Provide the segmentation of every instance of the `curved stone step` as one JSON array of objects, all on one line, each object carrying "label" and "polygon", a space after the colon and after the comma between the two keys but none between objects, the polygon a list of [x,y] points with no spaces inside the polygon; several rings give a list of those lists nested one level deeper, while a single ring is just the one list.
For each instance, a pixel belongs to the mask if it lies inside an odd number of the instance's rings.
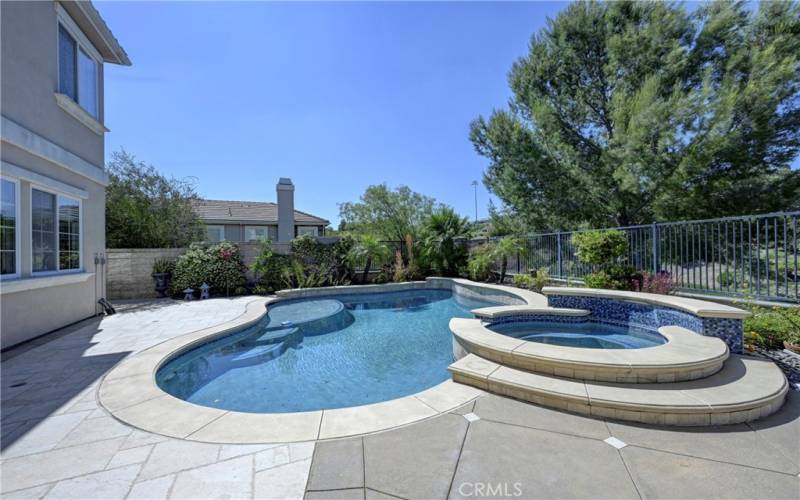
[{"label": "curved stone step", "polygon": [[474,309],[470,311],[473,315],[479,318],[490,319],[496,319],[508,316],[532,315],[551,316],[559,316],[578,317],[589,316],[591,311],[584,309],[561,308],[543,307],[520,305],[493,306]]},{"label": "curved stone step", "polygon": [[771,362],[750,357],[735,355],[728,360],[721,371],[705,379],[665,384],[630,384],[587,382],[538,374],[510,368],[471,354],[449,366],[454,381],[471,385],[488,391],[545,406],[587,415],[652,424],[690,426],[728,424],[752,421],[773,413],[782,406],[789,385],[782,371]]},{"label": "curved stone step", "polygon": [[285,342],[278,342],[276,343],[264,344],[258,345],[238,355],[231,360],[231,364],[241,365],[245,366],[265,361],[276,357],[283,353],[285,349]]},{"label": "curved stone step", "polygon": [[470,353],[507,366],[541,374],[592,381],[636,383],[665,383],[703,378],[718,372],[729,355],[728,347],[721,339],[700,335],[690,330],[676,326],[659,327],[659,333],[668,339],[667,343],[653,347],[637,349],[597,349],[568,347],[523,340],[489,330],[481,321],[476,319],[455,318],[450,321],[450,329],[453,335],[454,356],[458,359]]},{"label": "curved stone step", "polygon": [[255,339],[255,343],[260,345],[263,344],[273,344],[278,341],[283,341],[288,337],[298,333],[300,328],[289,326],[291,327],[282,327],[271,329],[267,328],[264,332],[264,334]]}]

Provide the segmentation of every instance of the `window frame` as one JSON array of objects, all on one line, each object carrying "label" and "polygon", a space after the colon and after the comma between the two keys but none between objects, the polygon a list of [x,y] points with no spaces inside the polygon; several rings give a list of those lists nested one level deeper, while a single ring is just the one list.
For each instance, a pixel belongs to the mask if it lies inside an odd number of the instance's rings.
[{"label": "window frame", "polygon": [[[73,274],[84,272],[84,261],[83,257],[84,249],[84,222],[83,199],[72,194],[67,193],[39,184],[31,182],[29,186],[28,194],[29,216],[30,248],[29,256],[30,258],[31,276],[35,277],[56,275]],[[56,257],[56,270],[38,271],[33,271],[33,255],[34,251],[33,242],[33,205],[33,189],[43,192],[51,194],[56,197],[55,227],[54,234]],[[75,269],[60,269],[59,215],[58,211],[59,207],[58,197],[65,197],[78,202],[79,230],[79,266]]]},{"label": "window frame", "polygon": [[[225,237],[225,226],[218,224],[206,224],[205,227],[206,228],[205,241],[211,243],[217,243],[227,241]],[[220,228],[220,239],[216,241],[211,241],[208,237],[208,228]]]},{"label": "window frame", "polygon": [[[100,74],[103,58],[94,46],[62,6],[56,3],[56,57],[57,93],[61,94],[60,45],[59,27],[63,27],[76,43],[75,64],[76,71],[75,76],[76,99],[74,100],[70,97],[63,94],[78,105],[81,109],[94,119],[100,122],[101,107],[100,106],[100,95],[101,89]],[[96,116],[80,104],[80,83],[79,52],[82,50],[95,64],[95,108],[97,112]]]},{"label": "window frame", "polygon": [[242,237],[244,242],[258,242],[262,237],[258,237],[252,240],[247,238],[247,234],[248,228],[262,229],[264,233],[263,238],[265,239],[269,239],[269,226],[265,225],[245,225],[243,228],[243,233]]},{"label": "window frame", "polygon": [[16,220],[15,233],[15,273],[0,274],[0,281],[18,279],[21,275],[21,232],[20,228],[21,216],[21,202],[20,198],[21,192],[21,183],[20,179],[13,177],[3,174],[0,179],[11,182],[15,185],[15,216]]},{"label": "window frame", "polygon": [[[319,237],[319,230],[318,226],[300,225],[297,226],[297,237],[306,236],[304,235],[309,235],[313,237]],[[302,232],[303,229],[307,229],[307,228],[313,230],[313,234],[305,233]]]}]

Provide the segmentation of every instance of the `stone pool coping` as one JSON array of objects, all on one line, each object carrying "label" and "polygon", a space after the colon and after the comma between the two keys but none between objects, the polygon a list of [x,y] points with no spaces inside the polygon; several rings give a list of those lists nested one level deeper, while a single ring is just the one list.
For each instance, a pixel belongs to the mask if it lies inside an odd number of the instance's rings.
[{"label": "stone pool coping", "polygon": [[454,338],[454,353],[459,359],[471,353],[492,361],[516,368],[543,374],[583,380],[611,382],[644,383],[674,382],[704,378],[720,370],[730,354],[727,345],[720,338],[703,336],[685,328],[673,325],[660,327],[657,332],[668,340],[665,344],[639,349],[596,349],[561,346],[519,339],[492,331],[479,319],[453,318],[450,322],[450,329]]},{"label": "stone pool coping", "polygon": [[539,315],[562,316],[577,317],[590,316],[591,310],[581,309],[547,307],[515,306],[493,306],[491,307],[479,308],[471,311],[476,317],[488,319],[496,319],[504,317],[527,315]]},{"label": "stone pool coping", "polygon": [[421,392],[400,398],[367,405],[327,410],[286,413],[246,413],[201,406],[179,399],[163,391],[156,383],[155,374],[160,367],[175,356],[215,339],[254,325],[266,315],[268,304],[290,298],[371,292],[385,292],[424,288],[453,288],[460,286],[480,294],[482,290],[498,293],[529,305],[546,303],[544,297],[533,292],[499,285],[478,284],[468,280],[444,278],[429,278],[425,281],[376,285],[333,287],[280,291],[277,297],[257,297],[246,304],[245,312],[233,320],[208,328],[179,336],[144,350],[122,361],[103,377],[98,390],[98,402],[115,418],[129,425],[153,433],[186,440],[216,443],[280,443],[332,439],[378,432],[406,425],[437,416],[463,405],[483,394],[482,390],[448,380]]},{"label": "stone pool coping", "polygon": [[544,287],[541,293],[547,296],[554,295],[612,299],[666,307],[681,310],[702,318],[714,318],[743,319],[749,317],[750,313],[741,309],[725,305],[707,301],[672,295],[666,295],[614,290],[570,287]]}]

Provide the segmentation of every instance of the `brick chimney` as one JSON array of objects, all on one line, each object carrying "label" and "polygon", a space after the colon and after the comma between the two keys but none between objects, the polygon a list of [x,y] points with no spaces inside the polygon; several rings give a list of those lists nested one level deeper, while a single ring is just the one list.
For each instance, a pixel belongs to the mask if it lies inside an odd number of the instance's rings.
[{"label": "brick chimney", "polygon": [[294,186],[290,178],[280,178],[276,186],[278,211],[278,243],[287,243],[295,238],[294,211]]}]

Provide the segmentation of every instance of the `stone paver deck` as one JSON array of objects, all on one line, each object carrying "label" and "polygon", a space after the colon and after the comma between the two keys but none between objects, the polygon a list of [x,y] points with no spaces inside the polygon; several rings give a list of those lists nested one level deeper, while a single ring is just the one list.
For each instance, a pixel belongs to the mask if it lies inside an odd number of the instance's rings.
[{"label": "stone paver deck", "polygon": [[[141,303],[110,317],[86,321],[2,355],[2,444],[0,454],[0,493],[3,498],[301,498],[304,494],[309,498],[482,498],[504,496],[520,498],[614,497],[725,498],[797,498],[800,494],[800,396],[793,391],[781,412],[754,423],[716,428],[655,428],[582,417],[490,395],[481,396],[476,402],[423,422],[385,432],[340,440],[283,444],[214,444],[174,439],[141,431],[117,421],[96,404],[99,379],[121,360],[159,342],[230,320],[244,312],[248,297],[188,303],[157,301]],[[628,445],[618,449],[606,441],[611,436]]]}]

